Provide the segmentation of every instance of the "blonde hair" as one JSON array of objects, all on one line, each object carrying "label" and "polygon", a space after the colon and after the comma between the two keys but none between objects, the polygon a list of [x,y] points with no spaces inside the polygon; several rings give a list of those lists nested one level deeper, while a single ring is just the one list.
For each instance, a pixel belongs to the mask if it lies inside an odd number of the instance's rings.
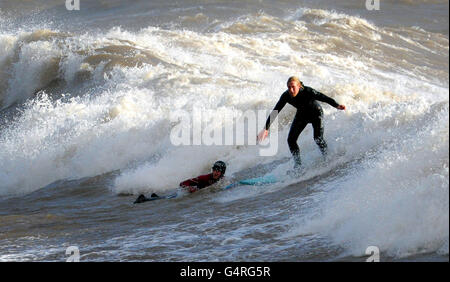
[{"label": "blonde hair", "polygon": [[302,84],[298,77],[294,76],[293,76],[289,77],[289,78],[287,82],[287,84],[288,86],[290,82],[295,81],[300,85],[302,85]]}]

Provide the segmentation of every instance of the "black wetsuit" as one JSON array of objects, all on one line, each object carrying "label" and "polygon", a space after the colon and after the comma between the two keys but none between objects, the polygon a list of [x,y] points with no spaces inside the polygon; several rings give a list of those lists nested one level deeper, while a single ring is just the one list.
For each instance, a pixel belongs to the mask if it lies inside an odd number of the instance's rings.
[{"label": "black wetsuit", "polygon": [[288,144],[297,166],[301,164],[300,151],[297,142],[299,136],[308,123],[312,124],[314,131],[314,139],[323,154],[326,154],[327,145],[323,137],[324,130],[323,123],[323,109],[317,101],[325,102],[336,108],[340,105],[335,100],[307,86],[303,86],[295,97],[292,97],[288,90],[283,93],[272,112],[267,119],[265,129],[268,130],[271,124],[283,107],[288,103],[297,108],[296,114],[291,126],[288,137]]}]

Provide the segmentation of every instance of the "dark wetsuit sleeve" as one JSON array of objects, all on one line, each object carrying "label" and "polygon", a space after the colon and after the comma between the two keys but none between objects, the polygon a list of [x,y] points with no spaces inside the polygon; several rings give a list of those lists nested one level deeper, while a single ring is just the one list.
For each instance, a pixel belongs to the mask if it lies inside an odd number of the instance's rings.
[{"label": "dark wetsuit sleeve", "polygon": [[184,181],[179,184],[179,186],[184,187],[197,187],[199,183],[199,182],[198,178],[191,178],[193,179],[189,179]]},{"label": "dark wetsuit sleeve", "polygon": [[183,187],[196,187],[200,189],[207,187],[213,184],[219,180],[216,180],[212,179],[212,174],[208,174],[206,175],[202,175],[195,178],[189,179],[180,183],[180,186]]},{"label": "dark wetsuit sleeve", "polygon": [[314,96],[314,99],[320,101],[325,102],[336,108],[337,107],[340,105],[333,99],[313,89],[311,89]]},{"label": "dark wetsuit sleeve", "polygon": [[283,108],[286,105],[287,101],[285,93],[283,93],[269,116],[268,116],[265,127],[266,130],[269,130],[270,126],[277,116],[278,114]]}]

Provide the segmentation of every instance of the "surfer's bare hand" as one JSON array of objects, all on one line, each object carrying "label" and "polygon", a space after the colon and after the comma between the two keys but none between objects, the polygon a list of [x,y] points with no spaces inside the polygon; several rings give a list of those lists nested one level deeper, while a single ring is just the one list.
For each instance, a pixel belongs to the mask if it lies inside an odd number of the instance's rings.
[{"label": "surfer's bare hand", "polygon": [[197,187],[189,187],[188,189],[190,193],[193,193],[199,190]]},{"label": "surfer's bare hand", "polygon": [[345,110],[346,109],[345,105],[340,105],[336,108],[340,110]]},{"label": "surfer's bare hand", "polygon": [[260,142],[264,140],[268,135],[268,130],[264,129],[258,134],[257,139],[257,141]]}]

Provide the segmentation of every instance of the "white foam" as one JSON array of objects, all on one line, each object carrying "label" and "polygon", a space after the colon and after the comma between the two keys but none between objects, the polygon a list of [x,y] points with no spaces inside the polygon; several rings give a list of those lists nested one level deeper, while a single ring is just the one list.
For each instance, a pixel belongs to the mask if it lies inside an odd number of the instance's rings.
[{"label": "white foam", "polygon": [[385,256],[403,257],[414,254],[438,251],[448,255],[449,206],[448,183],[448,122],[444,121],[448,118],[448,103],[437,116],[438,118],[428,120],[429,126],[418,130],[415,134],[406,138],[399,137],[394,143],[386,144],[387,149],[377,151],[374,157],[366,160],[360,168],[353,175],[349,175],[341,182],[327,184],[324,189],[328,191],[318,203],[317,210],[301,219],[293,230],[291,235],[302,235],[319,233],[328,237],[337,245],[344,248],[349,255],[363,256],[367,246],[377,246]]}]

